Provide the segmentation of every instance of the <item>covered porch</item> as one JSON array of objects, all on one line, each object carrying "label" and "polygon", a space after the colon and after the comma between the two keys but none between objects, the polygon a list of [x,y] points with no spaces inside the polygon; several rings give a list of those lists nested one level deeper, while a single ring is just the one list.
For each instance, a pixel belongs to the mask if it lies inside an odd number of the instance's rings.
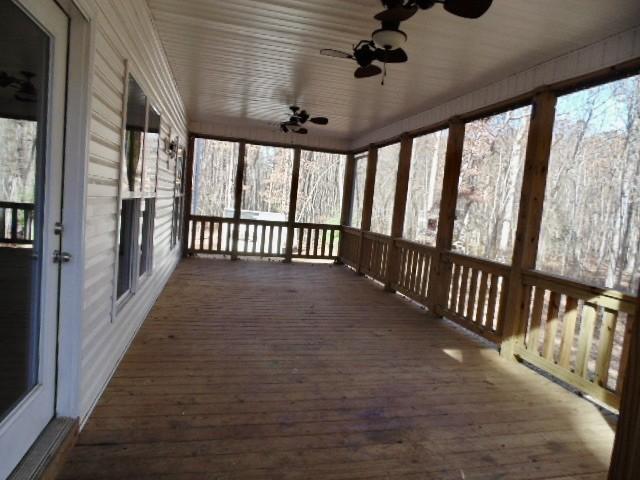
[{"label": "covered porch", "polygon": [[350,269],[332,264],[278,263],[190,258],[179,265],[134,341],[83,431],[60,478],[301,479],[389,478],[482,479],[511,478],[535,479],[604,478],[608,469],[615,428],[615,417],[522,365],[501,358],[494,346],[447,320],[436,318],[407,298],[383,292],[380,285],[355,275]]}]

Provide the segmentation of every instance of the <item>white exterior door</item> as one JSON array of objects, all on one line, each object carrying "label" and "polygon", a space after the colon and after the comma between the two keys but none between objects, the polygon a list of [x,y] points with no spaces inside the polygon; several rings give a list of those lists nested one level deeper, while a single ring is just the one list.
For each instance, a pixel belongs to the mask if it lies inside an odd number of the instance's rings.
[{"label": "white exterior door", "polygon": [[61,239],[56,224],[61,220],[61,203],[65,117],[68,27],[68,18],[53,0],[0,0],[0,137],[3,146],[0,150],[0,311],[0,480],[9,475],[54,415],[60,259],[54,260],[54,254],[60,249]]}]

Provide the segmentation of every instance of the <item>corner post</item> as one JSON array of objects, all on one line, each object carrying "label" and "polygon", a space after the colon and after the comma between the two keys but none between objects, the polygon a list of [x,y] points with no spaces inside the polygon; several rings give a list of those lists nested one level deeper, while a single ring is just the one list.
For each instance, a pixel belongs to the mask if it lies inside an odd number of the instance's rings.
[{"label": "corner post", "polygon": [[[355,167],[355,155],[351,153],[347,157],[343,182],[343,193],[341,211],[341,217],[340,222],[341,228],[350,224],[353,198],[353,187]],[[337,263],[341,263],[344,236],[341,235],[341,238],[339,243]]]},{"label": "corner post", "polygon": [[234,210],[233,223],[231,260],[238,260],[238,251],[239,229],[241,216],[243,187],[245,167],[246,145],[245,141],[239,141],[238,158],[234,197]]},{"label": "corner post", "polygon": [[284,263],[289,263],[292,261],[294,236],[295,230],[295,223],[297,204],[297,197],[299,180],[299,176],[301,155],[301,151],[300,147],[296,147],[294,151],[294,156],[290,189],[289,207],[287,225],[287,231]]},{"label": "corner post", "polygon": [[512,360],[515,346],[523,342],[523,318],[528,307],[529,297],[522,283],[522,271],[535,268],[543,209],[549,160],[555,117],[556,96],[549,91],[541,90],[533,99],[526,153],[517,227],[514,246],[511,271],[507,288],[506,309],[502,334],[501,355]]},{"label": "corner post", "polygon": [[446,256],[452,248],[459,180],[461,169],[465,131],[465,124],[460,118],[452,118],[449,123],[449,130],[445,163],[436,242],[436,251],[430,274],[427,308],[436,315],[441,316],[447,303],[449,286],[451,274],[450,263]]},{"label": "corner post", "polygon": [[[608,477],[609,480],[632,480],[640,478],[640,329],[638,325],[638,320],[640,316],[640,306],[636,306],[635,315],[628,319],[634,323],[631,328],[629,347],[630,349],[621,398],[620,411]],[[640,297],[640,288],[637,296]]]},{"label": "corner post", "polygon": [[405,133],[401,137],[401,141],[397,174],[393,213],[391,229],[391,237],[387,259],[385,291],[395,292],[393,285],[398,276],[399,268],[399,260],[395,246],[395,239],[402,237],[404,226],[407,197],[410,175],[413,141],[412,137]]},{"label": "corner post", "polygon": [[185,259],[189,254],[189,240],[190,224],[192,205],[193,177],[193,171],[195,151],[195,136],[189,133],[188,144],[187,161],[186,178],[182,180],[186,181],[185,188],[185,196],[183,216],[182,249],[182,255]]},{"label": "corner post", "polygon": [[360,231],[361,229],[358,252],[359,251],[357,266],[356,270],[358,274],[362,273],[361,269],[363,257],[364,243],[364,233],[370,231],[374,194],[376,173],[377,169],[378,149],[373,145],[369,146],[366,175],[363,197],[363,206]]}]

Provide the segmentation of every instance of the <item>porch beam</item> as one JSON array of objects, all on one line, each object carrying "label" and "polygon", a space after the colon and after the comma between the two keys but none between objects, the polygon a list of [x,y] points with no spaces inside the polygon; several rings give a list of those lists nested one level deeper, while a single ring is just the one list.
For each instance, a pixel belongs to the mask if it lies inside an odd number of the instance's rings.
[{"label": "porch beam", "polygon": [[[640,315],[640,307],[636,306],[636,313],[634,317],[627,320],[632,322],[629,346],[630,350],[624,379],[619,379],[618,381],[624,380],[620,408],[620,413],[616,429],[616,434],[608,477],[609,480],[634,480],[640,478],[640,329],[637,322]],[[640,297],[640,290],[637,296]]]},{"label": "porch beam", "polygon": [[299,177],[301,154],[301,148],[297,146],[294,150],[294,156],[291,180],[290,189],[289,208],[288,212],[287,231],[285,254],[285,263],[288,263],[292,261],[296,211],[297,207],[297,197],[299,181]]},{"label": "porch beam", "polygon": [[527,145],[517,226],[512,259],[512,265],[507,290],[507,303],[504,328],[502,334],[501,355],[512,360],[515,345],[523,342],[525,316],[527,315],[530,289],[525,288],[522,281],[522,271],[535,268],[543,209],[549,160],[551,149],[557,99],[555,94],[547,90],[542,90],[534,96]]},{"label": "porch beam", "polygon": [[356,160],[355,159],[355,155],[352,153],[347,156],[346,165],[343,183],[343,194],[341,210],[341,219],[340,221],[341,225],[349,225],[350,223],[353,197],[353,187],[355,167]]},{"label": "porch beam", "polygon": [[195,142],[196,138],[193,134],[189,134],[188,141],[187,163],[185,183],[185,193],[183,217],[182,251],[182,256],[186,258],[188,256],[189,248],[189,220],[191,215],[192,207],[193,175],[195,148]]},{"label": "porch beam", "polygon": [[372,145],[368,150],[366,176],[363,197],[363,206],[361,219],[360,234],[358,253],[358,261],[356,269],[357,273],[361,273],[361,267],[363,256],[364,233],[370,231],[375,185],[375,180],[377,168],[378,149]]},{"label": "porch beam", "polygon": [[393,292],[392,283],[397,278],[399,267],[399,258],[396,250],[394,246],[393,239],[402,237],[404,227],[407,197],[410,174],[413,142],[413,138],[406,133],[401,136],[399,159],[398,164],[391,231],[391,241],[387,258],[385,290]]},{"label": "porch beam", "polygon": [[241,216],[243,187],[245,167],[246,145],[246,141],[239,141],[238,158],[234,197],[234,214],[233,218],[232,249],[231,260],[237,260],[239,233],[239,228]]},{"label": "porch beam", "polygon": [[446,258],[446,254],[451,251],[452,247],[459,182],[465,133],[465,123],[457,117],[450,120],[441,197],[436,242],[435,264],[431,268],[429,283],[429,291],[427,297],[427,307],[433,314],[440,315],[446,306],[451,273],[449,262]]}]

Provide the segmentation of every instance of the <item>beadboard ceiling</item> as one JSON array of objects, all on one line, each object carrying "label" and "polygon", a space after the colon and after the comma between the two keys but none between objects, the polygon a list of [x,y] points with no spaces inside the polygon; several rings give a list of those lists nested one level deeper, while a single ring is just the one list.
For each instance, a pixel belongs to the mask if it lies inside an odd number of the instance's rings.
[{"label": "beadboard ceiling", "polygon": [[329,116],[329,127],[312,127],[335,138],[348,140],[389,123],[404,118],[551,59],[596,42],[640,24],[640,0],[496,0],[487,14],[479,20],[462,19],[447,13],[439,6],[420,12],[401,26],[410,38],[406,46],[409,63],[390,66],[385,86],[380,86],[380,77],[358,80],[352,78],[356,63],[319,55],[320,48],[331,48],[349,51],[352,44],[368,37],[378,25],[372,16],[382,9],[379,0],[147,0],[192,123],[229,124],[277,129],[274,123],[286,119],[287,105],[297,103],[315,115]]}]

